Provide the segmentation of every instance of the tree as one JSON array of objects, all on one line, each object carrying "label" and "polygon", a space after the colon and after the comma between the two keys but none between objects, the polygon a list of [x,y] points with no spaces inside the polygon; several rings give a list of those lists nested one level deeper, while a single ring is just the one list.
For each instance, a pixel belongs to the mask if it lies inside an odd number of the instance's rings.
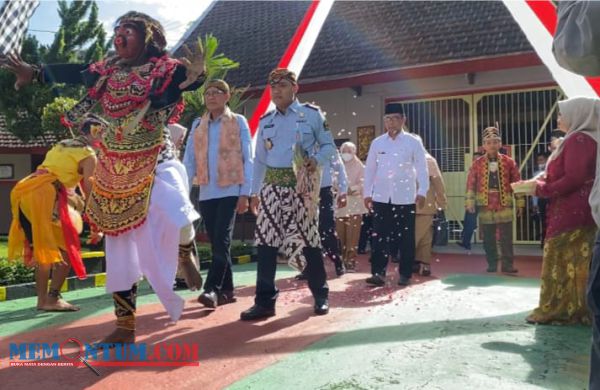
[{"label": "tree", "polygon": [[[50,47],[41,46],[34,36],[27,36],[23,43],[21,54],[24,60],[32,64],[47,63],[89,62],[101,59],[107,50],[109,43],[106,38],[106,34],[98,18],[98,7],[94,0],[76,1],[68,2],[64,0],[58,0],[58,13],[61,20],[60,26]],[[45,135],[42,123],[42,118],[46,105],[51,104],[58,95],[78,99],[83,95],[84,91],[82,87],[46,86],[35,85],[27,87],[17,93],[13,90],[14,76],[6,71],[0,71],[0,91],[6,91],[0,94],[0,115],[4,115],[6,122],[6,129],[24,141]],[[66,135],[63,126],[53,129],[48,129],[58,137]]]},{"label": "tree", "polygon": [[81,62],[90,62],[98,60],[103,57],[106,44],[106,34],[101,24],[98,19],[98,7],[94,0],[76,1],[68,2],[65,0],[58,0],[58,13],[61,20],[61,24],[57,33],[44,58],[45,62],[50,63]]},{"label": "tree", "polygon": [[[7,130],[24,141],[37,137],[42,136],[40,123],[43,107],[53,99],[53,94],[51,88],[43,86],[32,85],[24,88],[17,93],[13,89],[14,81],[14,77],[9,71],[0,71],[0,90],[4,91],[0,96],[0,115],[4,116]],[[31,36],[27,36],[24,40],[21,54],[24,60],[31,63],[41,63],[41,57],[40,46],[37,40]]]},{"label": "tree", "polygon": [[43,110],[41,121],[41,125],[43,133],[54,133],[60,138],[66,138],[71,137],[71,133],[61,122],[61,118],[66,112],[74,107],[78,100],[66,97],[56,97],[54,101],[46,105]]}]

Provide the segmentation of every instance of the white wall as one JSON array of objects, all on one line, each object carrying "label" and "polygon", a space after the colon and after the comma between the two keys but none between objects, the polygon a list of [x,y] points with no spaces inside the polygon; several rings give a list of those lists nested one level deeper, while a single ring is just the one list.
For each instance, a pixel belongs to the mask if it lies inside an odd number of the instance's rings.
[{"label": "white wall", "polygon": [[[382,118],[385,99],[393,97],[406,98],[425,97],[441,94],[460,94],[500,88],[508,90],[534,84],[553,83],[552,77],[544,66],[536,66],[515,69],[476,73],[474,85],[468,84],[465,74],[421,79],[416,79],[363,86],[361,96],[357,96],[352,89],[346,88],[317,92],[303,93],[300,88],[299,101],[304,102],[313,102],[326,112],[329,124],[335,138],[349,138],[356,143],[356,128],[361,126],[375,125],[377,134],[382,133]],[[251,115],[257,103],[257,99],[252,99],[246,106],[247,117]]]},{"label": "white wall", "polygon": [[31,173],[31,156],[28,154],[0,154],[0,165],[5,164],[13,164],[14,168],[14,179],[8,179],[12,181],[19,180],[23,178]]}]

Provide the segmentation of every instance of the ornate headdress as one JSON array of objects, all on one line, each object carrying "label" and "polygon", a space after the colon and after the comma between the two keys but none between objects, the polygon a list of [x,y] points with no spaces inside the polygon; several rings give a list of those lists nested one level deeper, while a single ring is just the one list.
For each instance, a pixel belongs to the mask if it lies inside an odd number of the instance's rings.
[{"label": "ornate headdress", "polygon": [[272,85],[276,84],[282,80],[287,80],[294,84],[297,84],[297,78],[296,74],[292,71],[286,68],[276,68],[269,73],[268,80],[268,84]]},{"label": "ornate headdress", "polygon": [[501,140],[501,135],[500,130],[496,127],[491,126],[486,128],[485,128],[482,133],[482,138],[483,140],[492,139],[496,139]]},{"label": "ornate headdress", "polygon": [[164,51],[166,47],[167,43],[164,29],[161,23],[157,20],[144,13],[134,11],[130,11],[118,18],[115,24],[115,26],[128,22],[137,26],[143,34],[147,49],[150,46],[154,46],[160,51]]}]

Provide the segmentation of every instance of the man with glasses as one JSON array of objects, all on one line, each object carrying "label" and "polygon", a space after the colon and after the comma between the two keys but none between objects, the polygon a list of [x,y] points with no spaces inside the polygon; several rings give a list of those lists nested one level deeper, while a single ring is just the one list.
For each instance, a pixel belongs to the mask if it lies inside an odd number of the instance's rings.
[{"label": "man with glasses", "polygon": [[[241,314],[241,320],[255,320],[275,315],[275,304],[278,293],[275,283],[276,261],[278,249],[293,246],[302,251],[307,263],[304,271],[307,277],[309,287],[315,300],[314,311],[318,316],[329,312],[328,291],[318,228],[318,201],[311,195],[300,190],[306,181],[303,175],[312,176],[318,175],[318,167],[323,167],[335,154],[334,142],[323,115],[319,108],[308,104],[299,103],[296,97],[299,88],[295,74],[291,70],[279,68],[272,71],[268,79],[271,89],[272,100],[276,107],[261,118],[256,141],[254,172],[250,208],[257,215],[256,238],[258,261],[255,305]],[[312,193],[319,190],[317,183],[313,183]],[[293,167],[303,174],[296,174]]]},{"label": "man with glasses", "polygon": [[204,115],[193,122],[186,147],[184,161],[191,187],[193,178],[196,177],[200,188],[199,202],[201,215],[211,242],[212,260],[204,287],[204,291],[197,300],[206,307],[211,308],[236,301],[232,276],[232,261],[230,251],[236,212],[241,215],[247,211],[252,179],[253,157],[251,147],[251,137],[247,121],[243,116],[231,112],[227,104],[231,96],[229,86],[225,81],[217,79],[208,82],[204,94],[204,98],[207,111]]},{"label": "man with glasses", "polygon": [[373,210],[373,231],[371,263],[371,276],[366,281],[369,285],[380,286],[385,285],[385,274],[393,240],[398,242],[401,255],[399,270],[400,276],[398,284],[406,287],[410,282],[415,254],[415,220],[416,204],[420,209],[424,206],[427,192],[429,188],[429,177],[426,160],[426,152],[420,140],[404,130],[406,119],[401,103],[393,103],[385,106],[384,125],[387,132],[372,141],[366,162],[364,186],[365,205],[369,210]]}]

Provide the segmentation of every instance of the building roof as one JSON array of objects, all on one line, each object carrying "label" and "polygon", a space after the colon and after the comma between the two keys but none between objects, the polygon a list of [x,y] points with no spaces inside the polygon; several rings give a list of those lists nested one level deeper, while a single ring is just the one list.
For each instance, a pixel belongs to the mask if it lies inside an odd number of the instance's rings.
[{"label": "building roof", "polygon": [[[330,77],[336,78],[381,71],[481,58],[533,52],[531,45],[502,2],[498,1],[336,1],[326,21],[302,73],[302,82]],[[229,73],[228,80],[233,85],[263,86],[269,71],[275,67],[311,2],[285,1],[218,1],[188,35],[185,43],[192,44],[199,37],[212,32],[220,41],[219,51],[240,63],[240,68]]]},{"label": "building roof", "polygon": [[55,135],[51,133],[45,134],[44,137],[37,137],[32,139],[25,143],[12,133],[6,130],[6,124],[4,118],[0,115],[0,148],[15,149],[13,150],[21,149],[42,148],[46,148],[52,145],[58,141]]}]

